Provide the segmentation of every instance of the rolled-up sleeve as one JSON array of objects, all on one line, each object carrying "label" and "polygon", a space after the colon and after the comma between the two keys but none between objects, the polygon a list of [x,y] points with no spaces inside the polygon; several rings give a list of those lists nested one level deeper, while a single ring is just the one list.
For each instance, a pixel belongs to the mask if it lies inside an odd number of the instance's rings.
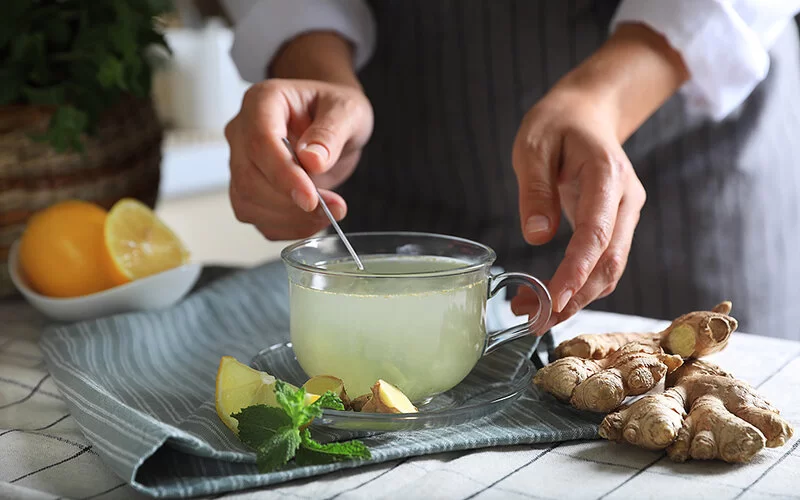
[{"label": "rolled-up sleeve", "polygon": [[725,118],[746,99],[753,90],[768,74],[770,63],[768,51],[776,38],[800,9],[800,0],[622,0],[611,23],[611,32],[621,23],[630,22],[643,23],[662,35],[682,56],[691,77],[681,90],[686,95],[689,105],[694,111],[716,120]]},{"label": "rolled-up sleeve", "polygon": [[275,55],[285,43],[301,34],[313,31],[334,31],[350,42],[354,48],[354,64],[356,71],[367,63],[374,50],[376,37],[374,20],[371,11],[363,0],[223,0],[224,5],[234,24],[234,41],[231,51],[231,56],[242,78],[250,82],[257,82],[267,77],[267,68]]}]

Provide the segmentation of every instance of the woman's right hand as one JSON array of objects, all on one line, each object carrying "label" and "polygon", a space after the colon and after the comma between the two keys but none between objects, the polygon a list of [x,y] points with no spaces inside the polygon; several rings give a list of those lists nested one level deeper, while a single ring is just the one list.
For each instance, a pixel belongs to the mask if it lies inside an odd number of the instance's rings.
[{"label": "woman's right hand", "polygon": [[[318,210],[317,186],[335,219],[340,220],[345,216],[347,208],[343,198],[330,190],[341,184],[353,171],[359,159],[361,151],[373,131],[373,111],[368,99],[359,88],[315,80],[271,79],[252,86],[245,94],[240,111],[224,129],[230,148],[230,198],[237,220],[254,225],[268,240],[288,240],[309,237],[328,226],[329,222],[322,210]],[[281,141],[286,136],[294,147],[303,168],[294,163],[291,154]]]}]

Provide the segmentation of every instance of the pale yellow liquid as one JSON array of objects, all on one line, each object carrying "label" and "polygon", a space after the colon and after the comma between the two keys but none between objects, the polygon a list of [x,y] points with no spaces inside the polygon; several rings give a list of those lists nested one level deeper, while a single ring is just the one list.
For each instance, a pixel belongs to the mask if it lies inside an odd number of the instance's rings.
[{"label": "pale yellow liquid", "polygon": [[[387,286],[385,277],[380,285],[375,279],[365,278],[349,281],[342,292],[333,289],[322,291],[292,282],[290,286],[290,304],[291,338],[298,361],[309,376],[328,374],[341,378],[349,395],[353,397],[370,392],[370,388],[379,378],[398,386],[411,400],[416,402],[454,387],[469,373],[483,352],[486,336],[485,323],[486,277],[458,280],[451,277],[402,279]],[[452,259],[424,257],[394,257],[364,259],[366,271],[375,274],[399,274],[451,269],[464,266],[463,262]],[[354,270],[352,262],[326,266],[332,269]]]}]

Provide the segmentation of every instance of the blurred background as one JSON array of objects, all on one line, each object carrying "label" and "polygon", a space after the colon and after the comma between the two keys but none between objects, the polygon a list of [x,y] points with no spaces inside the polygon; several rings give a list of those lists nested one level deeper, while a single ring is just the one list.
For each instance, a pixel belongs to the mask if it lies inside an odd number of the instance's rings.
[{"label": "blurred background", "polygon": [[216,0],[105,0],[101,2],[7,0],[0,16],[0,265],[0,298],[13,292],[7,265],[14,241],[19,241],[32,216],[61,202],[78,199],[109,209],[121,198],[136,198],[151,208],[179,236],[195,261],[206,264],[251,266],[277,257],[287,242],[269,243],[253,227],[236,221],[228,196],[229,154],[223,127],[238,112],[247,84],[241,79],[229,53],[234,40],[230,23]]},{"label": "blurred background", "polygon": [[228,196],[228,147],[223,134],[224,125],[237,113],[248,84],[241,79],[229,55],[234,36],[226,17],[214,0],[174,0],[172,13],[165,17],[165,35],[173,54],[171,60],[154,74],[153,95],[157,112],[166,127],[159,194],[155,212],[184,240],[195,260],[216,264],[253,265],[277,257],[287,242],[268,242],[251,226],[238,222],[233,213]]}]

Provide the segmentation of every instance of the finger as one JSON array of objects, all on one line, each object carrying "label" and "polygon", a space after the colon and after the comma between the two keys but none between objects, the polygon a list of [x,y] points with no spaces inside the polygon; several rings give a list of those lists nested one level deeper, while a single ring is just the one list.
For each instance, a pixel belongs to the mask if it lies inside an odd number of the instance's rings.
[{"label": "finger", "polygon": [[[279,218],[316,218],[328,219],[321,207],[312,212],[306,212],[296,206],[293,200],[279,192],[263,178],[262,174],[254,166],[234,178],[231,183],[232,193],[235,192],[236,199],[259,206],[272,213]],[[335,220],[341,220],[346,216],[347,206],[344,200],[339,194],[320,188],[320,194],[328,207]]]},{"label": "finger", "polygon": [[[253,224],[262,228],[271,227],[278,231],[286,232],[285,229],[300,226],[326,227],[329,223],[326,215],[321,209],[308,213],[297,207],[291,199],[280,193],[270,184],[266,180],[263,175],[253,164],[248,167],[240,167],[237,175],[233,176],[230,185],[230,198],[235,214],[240,221]],[[320,194],[327,204],[334,219],[341,220],[346,216],[347,208],[345,201],[339,194],[326,190],[320,190]],[[269,234],[270,239],[279,238],[273,234]]]},{"label": "finger", "polygon": [[288,240],[309,237],[327,227],[329,221],[323,216],[311,215],[296,208],[297,212],[290,215],[243,200],[234,203],[234,211],[238,220],[252,224],[266,238],[273,241]]},{"label": "finger", "polygon": [[513,149],[512,160],[517,177],[519,193],[519,205],[523,236],[528,243],[534,245],[544,244],[552,239],[559,224],[560,212],[560,205],[558,191],[558,168],[561,158],[561,136],[557,139],[527,136],[516,141]]},{"label": "finger", "polygon": [[268,180],[279,192],[293,200],[296,205],[307,213],[316,209],[318,202],[314,184],[304,169],[293,160],[293,156],[283,143],[282,138],[287,136],[287,125],[292,115],[287,97],[281,88],[275,85],[265,84],[248,91],[243,106],[248,109],[249,127],[245,126],[244,138],[248,159],[262,171]]},{"label": "finger", "polygon": [[[239,167],[239,172],[231,180],[231,185],[236,187],[237,196],[251,203],[270,209],[275,209],[279,215],[285,216],[296,215],[326,217],[321,207],[312,212],[307,212],[297,207],[296,203],[291,198],[280,192],[267,180],[263,173],[253,164],[248,167]],[[340,220],[345,217],[347,210],[346,202],[339,194],[321,188],[319,192],[336,220]]]},{"label": "finger", "polygon": [[615,172],[616,166],[600,166],[593,168],[583,167],[585,172],[580,180],[580,191],[575,216],[575,230],[565,251],[564,258],[551,280],[555,312],[561,312],[576,292],[583,287],[610,243],[613,234],[622,195],[622,184]]},{"label": "finger", "polygon": [[517,296],[512,299],[510,304],[512,312],[513,313],[518,316],[525,314],[535,314],[539,306],[539,299],[534,295],[533,297],[523,296]]},{"label": "finger", "polygon": [[[519,287],[516,294],[512,299],[510,303],[512,312],[516,315],[529,314],[534,314],[538,311],[539,303],[539,298],[535,291],[527,287]],[[545,286],[549,285],[544,281]]]},{"label": "finger", "polygon": [[313,175],[322,173],[328,170],[338,161],[344,147],[353,134],[354,121],[358,117],[347,99],[338,99],[326,98],[317,100],[317,106],[312,122],[298,140],[297,145],[297,154],[304,167]]},{"label": "finger", "polygon": [[608,295],[615,289],[625,270],[629,255],[634,233],[640,217],[641,202],[637,199],[626,196],[621,201],[611,242],[584,286],[577,292],[559,316],[562,321],[570,317],[597,299]]}]

